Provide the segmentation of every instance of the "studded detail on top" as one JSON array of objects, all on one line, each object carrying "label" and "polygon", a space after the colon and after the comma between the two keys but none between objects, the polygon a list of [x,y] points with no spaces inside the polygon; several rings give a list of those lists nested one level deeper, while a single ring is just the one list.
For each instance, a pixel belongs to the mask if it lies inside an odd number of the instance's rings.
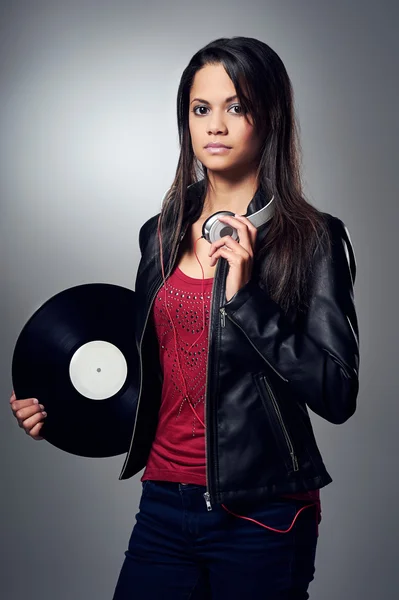
[{"label": "studded detail on top", "polygon": [[[166,302],[176,330],[177,344],[177,350],[186,384],[188,393],[195,409],[204,402],[206,370],[206,358],[208,343],[209,316],[211,292],[213,278],[204,279],[204,296],[202,292],[202,280],[189,277],[177,267],[174,273],[167,283]],[[196,434],[196,427],[203,428],[187,403],[184,384],[177,360],[174,335],[168,314],[165,307],[165,294],[163,286],[158,293],[154,305],[153,311],[160,350],[161,365],[165,376],[166,367],[169,367],[170,384],[167,390],[170,401],[174,400],[177,408],[176,413],[176,418],[183,414],[192,420],[192,436]],[[204,307],[205,309],[205,328],[204,325]],[[205,298],[205,308],[202,302]]]},{"label": "studded detail on top", "polygon": [[[162,397],[157,430],[147,464],[146,477],[164,477],[168,480],[185,481],[184,476],[188,476],[191,482],[205,484],[205,432],[203,426],[194,413],[187,400],[185,388],[178,362],[178,357],[189,397],[200,419],[204,422],[204,407],[210,306],[213,278],[200,279],[189,277],[177,267],[166,282],[166,306],[165,305],[165,287],[161,287],[154,301],[152,314],[159,345],[160,361],[164,376],[162,391]],[[171,315],[176,334],[176,344],[175,336],[166,307]]]}]

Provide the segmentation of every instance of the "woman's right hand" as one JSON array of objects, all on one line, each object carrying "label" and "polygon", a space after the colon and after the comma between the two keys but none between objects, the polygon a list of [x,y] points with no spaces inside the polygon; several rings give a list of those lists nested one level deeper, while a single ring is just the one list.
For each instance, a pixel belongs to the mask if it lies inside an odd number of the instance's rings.
[{"label": "woman's right hand", "polygon": [[35,440],[43,440],[44,438],[39,435],[39,433],[43,425],[43,421],[47,414],[44,410],[44,406],[39,403],[37,399],[31,398],[17,400],[13,389],[10,399],[10,404],[12,411],[18,422],[19,426],[25,430],[26,434],[30,436]]}]

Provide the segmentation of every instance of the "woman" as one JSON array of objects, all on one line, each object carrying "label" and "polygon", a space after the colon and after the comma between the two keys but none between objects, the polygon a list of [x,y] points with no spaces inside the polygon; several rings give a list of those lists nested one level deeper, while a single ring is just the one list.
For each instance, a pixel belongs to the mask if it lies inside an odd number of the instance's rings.
[{"label": "woman", "polygon": [[[331,423],[343,423],[355,412],[358,389],[358,327],[353,296],[356,262],[348,231],[341,220],[310,205],[302,196],[291,84],[282,61],[269,46],[254,38],[236,37],[216,39],[194,55],[182,76],[176,100],[181,150],[176,175],[159,212],[142,226],[139,236],[141,256],[135,287],[139,307],[136,316],[136,338],[141,360],[140,392],[130,448],[119,479],[127,479],[145,467],[141,502],[113,600],[142,599],[308,599],[308,586],[313,578],[320,512],[319,489],[333,481],[318,450],[307,407]],[[44,406],[11,397],[12,409],[26,433],[39,440]],[[218,211],[230,211],[230,215],[218,215],[221,232],[214,240],[208,230]],[[274,210],[255,228],[252,216],[270,205]]]}]

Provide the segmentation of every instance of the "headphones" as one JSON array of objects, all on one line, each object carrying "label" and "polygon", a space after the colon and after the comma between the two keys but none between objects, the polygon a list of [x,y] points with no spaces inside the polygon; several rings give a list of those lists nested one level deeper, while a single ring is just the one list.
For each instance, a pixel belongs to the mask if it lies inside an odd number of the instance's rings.
[{"label": "headphones", "polygon": [[[202,238],[206,239],[210,244],[229,234],[235,241],[239,240],[238,232],[235,228],[222,222],[218,218],[219,215],[234,216],[235,213],[227,210],[223,210],[214,213],[205,220],[202,227]],[[264,224],[272,218],[275,210],[274,199],[274,194],[266,205],[256,212],[249,215],[243,215],[257,228]],[[170,190],[169,188],[164,195],[162,202],[166,197]],[[190,188],[193,184],[192,184],[187,187]]]},{"label": "headphones", "polygon": [[[230,235],[233,240],[238,240],[238,233],[235,228],[222,222],[218,218],[219,215],[234,216],[234,212],[223,210],[215,213],[206,219],[202,227],[202,237],[206,239],[210,244],[222,238],[223,236]],[[271,219],[274,213],[275,206],[274,203],[274,194],[270,201],[258,211],[245,217],[257,228],[258,228]]]}]

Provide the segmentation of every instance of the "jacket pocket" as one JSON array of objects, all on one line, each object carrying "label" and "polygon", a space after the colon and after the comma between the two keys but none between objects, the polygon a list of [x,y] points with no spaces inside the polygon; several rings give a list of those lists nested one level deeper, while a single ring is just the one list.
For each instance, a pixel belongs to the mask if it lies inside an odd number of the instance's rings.
[{"label": "jacket pocket", "polygon": [[273,426],[273,430],[277,438],[279,443],[286,455],[289,455],[289,464],[292,465],[292,471],[299,471],[299,465],[292,439],[285,424],[280,408],[270,383],[264,372],[254,376],[255,381],[264,407],[268,417],[271,421]]}]

